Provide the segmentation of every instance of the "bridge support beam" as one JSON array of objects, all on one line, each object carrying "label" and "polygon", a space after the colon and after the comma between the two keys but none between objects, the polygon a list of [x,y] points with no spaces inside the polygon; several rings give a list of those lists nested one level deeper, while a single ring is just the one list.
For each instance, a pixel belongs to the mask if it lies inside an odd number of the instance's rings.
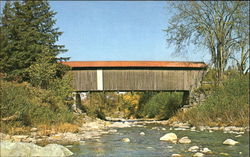
[{"label": "bridge support beam", "polygon": [[73,96],[74,102],[72,106],[72,110],[77,113],[82,113],[83,109],[81,102],[81,97],[79,92],[73,92]]},{"label": "bridge support beam", "polygon": [[189,99],[190,95],[190,91],[186,91],[183,93],[183,97],[182,102],[183,106],[187,106],[186,105],[188,106],[190,104]]}]

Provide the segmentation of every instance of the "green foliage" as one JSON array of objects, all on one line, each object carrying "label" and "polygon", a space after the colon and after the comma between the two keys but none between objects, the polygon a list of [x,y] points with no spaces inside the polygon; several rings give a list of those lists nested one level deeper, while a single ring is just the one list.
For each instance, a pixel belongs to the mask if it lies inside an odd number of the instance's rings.
[{"label": "green foliage", "polygon": [[8,117],[15,115],[19,118],[12,121],[8,121],[7,123],[17,124],[23,125],[32,126],[40,124],[53,124],[63,122],[73,122],[73,116],[69,109],[65,104],[65,102],[62,97],[59,96],[50,90],[45,90],[32,87],[26,83],[19,84],[3,81],[1,81],[1,87],[0,91],[1,97],[0,105],[1,111],[1,118]]},{"label": "green foliage", "polygon": [[52,61],[54,57],[52,56],[47,52],[45,55],[39,57],[35,63],[33,64],[28,68],[27,67],[27,72],[29,76],[30,79],[30,83],[34,86],[41,87],[39,88],[47,89],[51,80],[55,79],[56,75],[56,67],[57,69],[56,63],[53,63]]},{"label": "green foliage", "polygon": [[[115,105],[114,99],[112,99],[114,95],[114,93],[104,93],[106,94],[99,92],[95,92],[97,93],[89,93],[88,92],[87,97],[82,103],[83,107],[86,111],[88,115],[92,117],[96,117],[101,119],[105,119],[105,117],[112,108],[112,106],[115,110],[117,105]],[[109,97],[109,99],[106,98]]]},{"label": "green foliage", "polygon": [[153,92],[137,92],[133,93],[129,92],[122,94],[117,94],[113,92],[106,92],[104,93],[99,92],[87,94],[87,99],[82,101],[82,104],[86,110],[87,114],[93,117],[96,117],[104,119],[107,115],[108,117],[131,118],[147,118],[166,119],[170,118],[182,105],[182,93],[169,93],[165,92],[161,93]]},{"label": "green foliage", "polygon": [[[60,96],[63,100],[68,101],[69,97],[70,97],[73,90],[72,85],[72,76],[70,72],[66,73],[62,78],[57,78],[50,82],[49,85],[48,89],[53,91],[56,94],[54,95]],[[69,101],[68,103],[73,103]]]},{"label": "green foliage", "polygon": [[143,112],[144,116],[151,118],[166,119],[170,118],[182,105],[182,93],[167,93],[163,92],[155,95],[145,104],[143,108]]},{"label": "green foliage", "polygon": [[53,19],[56,13],[50,10],[49,3],[46,1],[17,1],[11,2],[6,2],[3,10],[3,14],[1,14],[1,27],[0,46],[0,71],[7,74],[7,79],[12,80],[29,80],[26,76],[26,69],[36,61],[44,52],[45,47],[48,49],[50,54],[54,57],[60,53],[66,51],[62,48],[65,46],[55,44],[59,36],[63,33],[58,31],[58,28],[54,28],[56,20]]},{"label": "green foliage", "polygon": [[185,114],[179,115],[179,119],[187,121],[186,120],[190,121],[193,125],[236,125],[241,126],[248,125],[249,113],[249,80],[248,76],[242,76],[237,73],[233,73],[225,80],[224,80],[220,86],[214,87],[211,94],[204,103],[200,105],[185,112]]}]

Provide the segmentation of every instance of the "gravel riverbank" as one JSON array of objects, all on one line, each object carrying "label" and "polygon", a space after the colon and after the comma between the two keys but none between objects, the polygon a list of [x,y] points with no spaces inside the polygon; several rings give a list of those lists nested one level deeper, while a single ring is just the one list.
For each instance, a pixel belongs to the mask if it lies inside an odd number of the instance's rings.
[{"label": "gravel riverbank", "polygon": [[[99,120],[101,119],[90,119],[84,123],[78,128],[78,132],[74,133],[70,132],[54,132],[52,129],[47,131],[51,133],[48,135],[43,135],[39,134],[39,128],[31,128],[29,134],[25,135],[11,135],[0,133],[1,145],[5,146],[4,148],[11,144],[7,142],[16,143],[14,144],[21,145],[17,147],[25,147],[24,143],[28,143],[27,147],[35,147],[41,151],[43,148],[37,145],[58,144],[67,146],[68,145],[76,144],[83,145],[85,142],[85,140],[92,139],[96,139],[100,138],[104,134],[115,133],[117,132],[116,128],[122,128],[135,126],[138,127],[143,127],[148,124],[154,123],[158,124],[162,124],[162,126],[166,126],[166,128],[162,127],[157,127],[151,128],[157,130],[166,130],[166,133],[171,132],[171,130],[205,131],[211,132],[216,131],[222,131],[225,133],[235,134],[235,137],[239,137],[246,132],[249,132],[249,127],[238,127],[234,126],[220,127],[216,127],[202,126],[196,127],[192,126],[188,123],[174,122],[170,124],[166,121],[144,120],[127,120],[123,119],[123,121],[117,120],[113,122],[111,118],[109,121]],[[13,149],[17,150],[12,143]],[[43,149],[47,149],[50,147],[47,146]],[[68,155],[72,153],[66,151]],[[67,156],[66,154],[61,156]],[[38,144],[35,146],[33,144]],[[64,150],[66,149],[61,149]]]}]

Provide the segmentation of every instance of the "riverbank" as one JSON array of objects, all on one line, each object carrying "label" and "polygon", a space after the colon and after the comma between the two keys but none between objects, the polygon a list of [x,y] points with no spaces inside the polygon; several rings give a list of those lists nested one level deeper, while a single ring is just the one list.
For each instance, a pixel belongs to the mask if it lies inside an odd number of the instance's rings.
[{"label": "riverbank", "polygon": [[[0,133],[0,137],[1,141],[21,142],[34,143],[43,146],[47,144],[54,143],[66,145],[73,144],[79,144],[84,143],[85,140],[92,139],[97,139],[101,137],[101,135],[118,132],[115,128],[120,128],[131,127],[136,126],[143,127],[148,124],[158,124],[168,127],[170,132],[172,130],[186,131],[184,130],[193,131],[206,131],[210,132],[217,131],[221,131],[224,133],[234,134],[239,136],[245,133],[245,132],[249,132],[249,127],[225,126],[222,127],[218,126],[200,126],[196,127],[191,125],[188,123],[178,122],[176,121],[174,122],[166,120],[164,121],[152,120],[137,120],[115,119],[115,121],[112,121],[113,119],[106,121],[96,118],[92,118],[88,117],[88,121],[83,122],[82,125],[77,128],[77,131],[73,132],[67,131],[69,132],[57,132],[54,130],[50,130],[42,131],[45,133],[41,135],[39,128],[31,128],[29,133],[25,134],[14,134],[12,135],[8,134]],[[155,127],[154,130],[159,130],[160,128]]]},{"label": "riverbank", "polygon": [[[145,128],[149,125],[156,125],[149,130],[156,132],[164,132],[166,133],[186,131],[187,132],[195,132],[199,133],[203,132],[206,133],[213,134],[213,132],[220,132],[226,135],[229,135],[234,138],[239,138],[244,135],[249,133],[249,127],[240,127],[232,126],[218,127],[200,126],[196,127],[191,125],[187,123],[166,121],[160,121],[149,119],[151,120],[139,120],[117,119],[109,119],[109,121],[105,121],[97,118],[84,117],[89,120],[82,123],[82,125],[77,128],[78,132],[53,132],[53,130],[46,130],[51,133],[47,135],[39,135],[39,128],[31,128],[29,134],[16,135],[16,134],[11,135],[7,134],[1,133],[0,134],[1,143],[5,142],[20,143],[20,142],[25,143],[36,144],[40,146],[46,146],[46,148],[48,144],[59,144],[65,146],[69,148],[73,146],[84,146],[86,143],[86,141],[100,141],[101,137],[113,134],[119,134],[118,129],[138,127],[141,128]],[[124,139],[130,142],[130,137],[123,137],[129,139]],[[140,135],[145,135],[145,133],[140,133]]]}]

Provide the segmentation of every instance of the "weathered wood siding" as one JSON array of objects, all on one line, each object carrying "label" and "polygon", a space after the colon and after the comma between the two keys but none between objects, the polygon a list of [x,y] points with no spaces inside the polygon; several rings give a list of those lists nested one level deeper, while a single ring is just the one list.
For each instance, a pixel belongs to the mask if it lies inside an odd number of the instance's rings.
[{"label": "weathered wood siding", "polygon": [[[177,69],[173,70],[169,69],[103,69],[103,87],[104,91],[137,91],[141,90],[143,91],[147,90],[162,91],[185,91],[189,90],[193,87],[197,86],[201,80],[202,75],[203,71],[202,69],[183,69],[179,70]],[[74,77],[73,86],[76,91],[97,91],[97,70],[73,70]]]},{"label": "weathered wood siding", "polygon": [[90,91],[97,90],[97,70],[74,70],[72,71],[73,75],[73,88],[77,91]]}]

